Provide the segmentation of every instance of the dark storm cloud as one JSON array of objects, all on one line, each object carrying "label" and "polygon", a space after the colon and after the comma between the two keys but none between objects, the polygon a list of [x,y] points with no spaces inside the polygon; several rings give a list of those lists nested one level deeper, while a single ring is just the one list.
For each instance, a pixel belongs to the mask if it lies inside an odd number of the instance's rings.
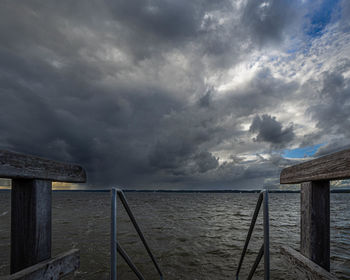
[{"label": "dark storm cloud", "polygon": [[242,22],[248,29],[252,35],[252,40],[260,44],[263,44],[269,42],[276,42],[281,41],[284,32],[287,26],[291,24],[296,19],[297,11],[297,7],[300,3],[281,0],[272,0],[266,1],[252,0],[248,0],[243,13]]},{"label": "dark storm cloud", "polygon": [[295,93],[294,93],[298,86],[295,82],[286,82],[273,76],[268,68],[263,68],[255,74],[248,85],[237,90],[226,100],[224,100],[224,106],[232,106],[235,110],[235,114],[242,116],[247,116],[259,113],[270,108],[273,108],[286,99],[294,97]]},{"label": "dark storm cloud", "polygon": [[202,173],[215,168],[218,166],[218,159],[214,157],[211,153],[206,149],[211,146],[211,142],[221,137],[223,133],[223,128],[218,125],[216,116],[206,108],[197,107],[195,103],[193,106],[177,112],[173,112],[165,117],[160,124],[159,134],[157,136],[157,141],[151,150],[149,156],[149,160],[150,166],[154,168],[156,172],[165,172],[171,174],[177,174],[188,175],[198,173]]},{"label": "dark storm cloud", "polygon": [[[215,52],[221,53],[227,49],[226,45],[232,50],[232,40],[231,36],[226,36],[219,41],[217,36],[223,32],[227,35],[227,28],[219,28],[217,18],[211,15],[213,13],[226,14],[233,11],[233,7],[229,0],[211,1],[185,1],[181,0],[177,1],[138,1],[106,1],[108,9],[112,18],[117,25],[123,26],[123,30],[119,32],[119,39],[125,42],[118,43],[131,53],[136,60],[142,60],[152,56],[161,54],[164,51],[175,48],[186,49],[184,50],[191,53],[194,49],[201,54]],[[212,44],[216,44],[214,48],[206,47]],[[224,50],[219,51],[220,48]]]},{"label": "dark storm cloud", "polygon": [[343,74],[350,70],[350,60],[345,60],[337,67],[332,71],[327,71],[322,74],[322,87],[318,94],[318,98],[316,104],[309,107],[308,112],[316,122],[316,124],[319,129],[318,135],[338,135],[319,149],[316,155],[322,155],[350,147],[350,78],[345,78]]},{"label": "dark storm cloud", "polygon": [[328,130],[331,131],[335,131],[339,134],[349,135],[350,121],[350,78],[344,78],[344,73],[350,69],[350,60],[342,66],[332,71],[323,73],[322,78],[323,85],[321,90],[319,93],[319,98],[317,104],[309,107],[309,112],[316,121],[317,119],[317,126],[325,132]]},{"label": "dark storm cloud", "polygon": [[[265,159],[259,155],[258,160],[255,160],[249,163],[246,160],[242,159],[232,162],[225,162],[213,171],[197,175],[200,176],[201,180],[197,180],[202,183],[197,188],[214,185],[218,188],[231,187],[233,180],[239,188],[252,189],[260,188],[263,186],[267,186],[272,187],[278,185],[279,176],[281,169],[297,162],[289,160],[282,157],[278,154],[274,154],[270,159]],[[217,180],[219,176],[222,180]],[[191,184],[195,186],[197,184]]]},{"label": "dark storm cloud", "polygon": [[212,102],[211,99],[211,94],[210,90],[200,98],[198,102],[199,106],[204,107],[209,107],[211,102]]},{"label": "dark storm cloud", "polygon": [[[286,31],[297,30],[299,25],[295,11],[297,6],[285,1],[248,1],[240,3],[226,0],[214,1],[78,1],[67,3],[60,1],[2,1],[0,5],[0,148],[49,157],[55,159],[79,163],[87,169],[90,184],[102,187],[119,184],[128,187],[164,186],[169,187],[255,187],[274,180],[282,166],[289,164],[282,157],[270,153],[272,147],[277,149],[293,142],[297,137],[295,128],[269,115],[262,115],[299,99],[309,102],[308,96],[302,97],[298,92],[300,85],[298,81],[286,81],[285,74],[275,75],[271,69],[280,64],[268,61],[253,74],[249,81],[231,89],[219,90],[220,79],[229,81],[240,74],[234,67],[266,46],[283,44]],[[341,69],[325,72],[322,77],[322,89],[317,93],[320,101],[307,111],[320,130],[325,131],[330,128],[345,139],[349,134],[341,130],[341,126],[348,128],[348,96],[349,83],[346,73],[348,66],[344,63]],[[313,131],[315,136],[305,135],[312,144],[319,135]],[[252,123],[250,132],[242,125]],[[257,142],[252,141],[252,133],[256,133]]]},{"label": "dark storm cloud", "polygon": [[[131,28],[141,29],[156,36],[167,38],[172,41],[176,41],[180,38],[196,35],[199,29],[199,25],[208,3],[203,3],[199,6],[199,1],[192,1],[189,3],[186,1],[141,1],[123,1],[107,1],[108,5],[111,9],[114,19],[124,23]],[[220,1],[216,4],[222,3],[225,1]]]},{"label": "dark storm cloud", "polygon": [[174,48],[182,49],[195,61],[202,60],[204,55],[212,68],[228,68],[234,63],[244,59],[245,55],[260,47],[265,43],[282,41],[282,34],[284,30],[294,25],[296,5],[292,5],[285,1],[265,1],[264,7],[257,1],[249,1],[238,9],[237,4],[227,0],[213,1],[180,1],[106,1],[108,10],[117,25],[110,23],[109,26],[124,26],[118,30],[118,39],[116,43],[121,46],[125,51],[130,53],[136,61],[143,60]]},{"label": "dark storm cloud", "polygon": [[281,123],[276,120],[276,118],[266,114],[260,116],[256,115],[250,127],[250,132],[257,133],[255,140],[259,142],[262,141],[271,143],[272,145],[285,146],[286,144],[294,139],[295,135],[293,131],[293,125],[283,129]]}]

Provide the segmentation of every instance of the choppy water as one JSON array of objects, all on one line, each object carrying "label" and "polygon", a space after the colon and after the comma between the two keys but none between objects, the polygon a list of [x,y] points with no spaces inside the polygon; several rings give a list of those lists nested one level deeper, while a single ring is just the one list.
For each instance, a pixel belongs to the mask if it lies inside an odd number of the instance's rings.
[{"label": "choppy water", "polygon": [[[166,280],[178,279],[207,280],[233,279],[258,195],[254,194],[176,193],[126,193],[129,203],[164,274]],[[53,255],[75,248],[81,249],[81,266],[79,271],[67,279],[109,279],[110,209],[110,197],[108,193],[60,193],[54,192],[53,197]],[[299,249],[299,194],[270,194],[271,274],[273,279],[297,279],[296,275],[279,255],[279,245],[284,244]],[[350,279],[350,194],[331,194],[331,270],[341,279]],[[147,279],[158,279],[157,274],[123,209],[118,208],[118,239]],[[0,192],[0,275],[9,274],[10,228],[10,192]],[[242,276],[247,274],[262,242],[262,219],[260,215],[242,270]],[[119,256],[118,261],[118,279],[137,279]],[[261,279],[263,274],[261,263],[254,279]]]}]

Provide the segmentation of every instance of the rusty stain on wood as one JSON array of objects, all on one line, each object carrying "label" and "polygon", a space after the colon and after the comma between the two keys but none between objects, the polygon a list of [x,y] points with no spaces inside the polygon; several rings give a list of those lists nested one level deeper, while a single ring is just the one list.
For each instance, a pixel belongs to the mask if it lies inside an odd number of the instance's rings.
[{"label": "rusty stain on wood", "polygon": [[350,179],[350,149],[348,149],[312,160],[283,169],[280,175],[280,184],[294,184],[311,181],[323,180],[327,180]]},{"label": "rusty stain on wood", "polygon": [[81,166],[72,164],[55,161],[34,156],[21,154],[4,150],[0,150],[0,178],[9,178],[13,179],[17,178],[28,179],[39,179],[66,182],[86,182],[86,172]]},{"label": "rusty stain on wood", "polygon": [[74,271],[79,268],[80,264],[80,258],[78,249],[73,249],[69,251],[58,255],[54,258],[38,263],[32,266],[22,270],[14,274],[4,277],[0,277],[0,280],[35,280],[39,279],[44,280],[55,280],[59,279],[65,275]]}]

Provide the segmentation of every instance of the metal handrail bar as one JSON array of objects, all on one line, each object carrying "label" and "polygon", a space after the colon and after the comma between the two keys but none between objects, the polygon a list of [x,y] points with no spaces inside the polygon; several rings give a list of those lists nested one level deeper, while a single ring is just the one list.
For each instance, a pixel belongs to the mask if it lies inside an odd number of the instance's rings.
[{"label": "metal handrail bar", "polygon": [[142,232],[138,225],[134,216],[127,202],[126,198],[124,194],[121,190],[118,189],[117,192],[120,199],[123,205],[129,216],[129,217],[133,224],[135,228],[138,233],[141,240],[148,253],[162,280],[162,277],[163,279],[162,273],[150,249]]},{"label": "metal handrail bar", "polygon": [[133,271],[135,273],[139,280],[145,280],[145,279],[142,274],[137,268],[131,260],[129,256],[127,254],[125,250],[120,246],[118,242],[117,243],[117,249],[118,253],[122,256],[125,261]]},{"label": "metal handrail bar", "polygon": [[260,249],[255,261],[248,276],[247,280],[251,280],[256,270],[256,269],[258,266],[264,253],[264,244],[263,244]]},{"label": "metal handrail bar", "polygon": [[265,280],[269,280],[270,278],[270,255],[269,228],[269,219],[268,200],[268,191],[266,190],[263,192],[264,196],[264,202],[263,213],[264,233],[264,278]]},{"label": "metal handrail bar", "polygon": [[116,197],[117,197],[115,188],[112,188],[111,191],[111,241],[110,248],[111,246],[110,271],[111,269],[110,275],[110,279],[112,280],[116,280],[117,278],[117,239],[116,241],[117,233],[117,201]]},{"label": "metal handrail bar", "polygon": [[263,194],[264,193],[260,192],[259,196],[255,209],[250,226],[246,239],[245,243],[241,256],[237,270],[236,275],[236,279],[238,279],[238,275],[239,273],[244,259],[248,246],[257,218],[259,213],[263,198]]},{"label": "metal handrail bar", "polygon": [[254,229],[256,222],[261,206],[261,205],[264,200],[263,211],[264,241],[253,266],[247,279],[251,279],[263,255],[264,255],[264,280],[270,280],[270,269],[269,238],[269,227],[268,204],[268,190],[264,190],[260,192],[258,199],[252,219],[243,250],[241,256],[237,270],[236,275],[236,280],[240,279],[239,278],[239,273],[250,241],[252,233]]},{"label": "metal handrail bar", "polygon": [[[111,206],[112,210],[111,214],[111,279],[116,280],[116,250],[125,260],[124,256],[128,257],[127,256],[124,250],[121,248],[116,239],[116,225],[117,207],[116,209],[117,199],[116,194],[117,194],[123,205],[130,219],[142,242],[144,246],[154,265],[160,276],[160,280],[163,280],[163,275],[154,257],[138,224],[129,206],[125,196],[122,190],[116,188],[112,188],[112,202]],[[132,263],[129,257],[130,262],[126,261],[132,269],[130,265]],[[134,272],[138,269],[133,265],[135,269]],[[143,279],[142,277],[138,279]]]}]

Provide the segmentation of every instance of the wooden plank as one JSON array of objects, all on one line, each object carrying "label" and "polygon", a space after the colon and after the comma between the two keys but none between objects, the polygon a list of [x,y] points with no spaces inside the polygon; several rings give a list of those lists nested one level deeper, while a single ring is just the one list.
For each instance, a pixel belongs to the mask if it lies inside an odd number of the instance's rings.
[{"label": "wooden plank", "polygon": [[33,179],[41,179],[54,181],[71,182],[86,182],[86,172],[81,166],[65,163],[50,160],[34,156],[21,154],[2,150],[0,150],[0,178],[9,178],[16,179],[14,178]]},{"label": "wooden plank", "polygon": [[304,274],[302,277],[297,277],[301,279],[320,280],[338,280],[338,278],[315,263],[307,258],[297,251],[289,247],[285,246],[281,246],[280,251],[281,255],[285,257],[289,262],[295,268],[296,272]]},{"label": "wooden plank", "polygon": [[65,275],[74,271],[79,268],[80,264],[79,249],[73,249],[69,251],[56,256],[55,258],[44,261],[32,266],[22,270],[14,274],[0,278],[0,280],[38,280],[36,279],[45,280],[54,280],[59,279]]},{"label": "wooden plank", "polygon": [[51,257],[51,201],[52,185],[51,181],[39,180],[16,179],[12,181],[11,202],[11,273],[14,273]]},{"label": "wooden plank", "polygon": [[330,270],[330,190],[329,181],[318,181],[312,182],[302,183],[301,188],[301,248],[300,250],[303,255],[328,271]]},{"label": "wooden plank", "polygon": [[299,164],[283,169],[280,175],[280,184],[293,184],[311,181],[322,180],[327,180],[350,179],[350,149],[348,149],[309,161]]}]

